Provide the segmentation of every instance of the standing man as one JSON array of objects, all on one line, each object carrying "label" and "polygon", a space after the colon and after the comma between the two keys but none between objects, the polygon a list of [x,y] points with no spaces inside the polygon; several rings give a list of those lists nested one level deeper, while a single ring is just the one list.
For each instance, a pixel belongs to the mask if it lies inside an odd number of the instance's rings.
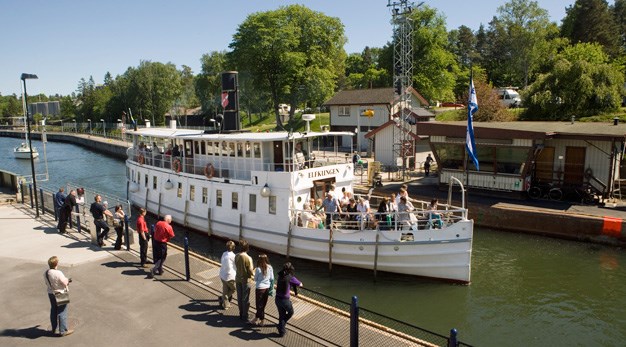
[{"label": "standing man", "polygon": [[326,198],[323,202],[322,205],[326,214],[326,227],[330,229],[332,221],[334,219],[334,215],[337,214],[341,217],[341,212],[340,205],[338,201],[334,196],[332,190],[326,193]]},{"label": "standing man", "polygon": [[159,221],[155,226],[154,237],[153,239],[154,243],[154,253],[155,257],[154,261],[154,265],[148,277],[152,278],[156,275],[163,275],[163,265],[167,256],[167,244],[175,235],[171,223],[172,219],[171,215],[166,215],[163,221]]},{"label": "standing man", "polygon": [[141,266],[145,268],[148,267],[147,262],[147,253],[149,237],[149,232],[145,220],[145,216],[147,212],[144,208],[139,208],[139,215],[136,224],[136,228],[138,235],[140,250],[140,258]]},{"label": "standing man", "polygon": [[353,169],[355,170],[356,173],[356,166],[359,162],[361,159],[361,158],[357,151],[354,151],[352,158],[353,165]]},{"label": "standing man", "polygon": [[434,161],[430,153],[426,156],[428,157],[425,159],[424,167],[425,177],[428,177],[429,175],[431,164]]},{"label": "standing man", "polygon": [[235,258],[236,272],[235,280],[236,284],[237,298],[239,310],[239,318],[244,321],[248,321],[248,315],[250,303],[250,291],[255,287],[253,263],[252,258],[247,253],[249,250],[249,244],[245,239],[241,239],[240,242],[241,252],[237,254]]},{"label": "standing man", "polygon": [[223,309],[228,309],[233,295],[236,291],[235,281],[236,277],[235,253],[233,251],[235,248],[235,243],[230,239],[226,244],[227,250],[222,254],[221,259],[220,277],[222,284],[222,295],[219,299],[220,305]]},{"label": "standing man", "polygon": [[63,205],[64,205],[65,199],[64,188],[60,187],[58,192],[54,195],[54,197],[53,202],[54,200],[55,216],[56,218],[60,218],[60,210]]},{"label": "standing man", "polygon": [[71,190],[69,194],[65,199],[63,204],[60,208],[60,212],[58,228],[60,234],[66,233],[66,229],[68,221],[71,217],[71,214],[77,204],[76,201],[76,191]]},{"label": "standing man", "polygon": [[104,218],[105,215],[113,218],[113,214],[109,211],[106,208],[101,202],[102,199],[100,195],[96,195],[93,202],[90,207],[90,211],[93,217],[96,230],[96,234],[97,238],[98,246],[102,247],[104,244],[104,239],[108,237],[109,228]]}]

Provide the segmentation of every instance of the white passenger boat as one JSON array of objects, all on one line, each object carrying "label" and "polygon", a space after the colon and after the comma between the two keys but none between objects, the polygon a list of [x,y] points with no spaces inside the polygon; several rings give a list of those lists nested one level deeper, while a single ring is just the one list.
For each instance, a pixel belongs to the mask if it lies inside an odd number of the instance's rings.
[{"label": "white passenger boat", "polygon": [[[146,128],[128,132],[133,135],[133,147],[128,149],[127,170],[129,201],[157,215],[171,214],[176,223],[220,237],[236,240],[242,237],[255,247],[288,256],[366,269],[435,278],[470,283],[473,221],[467,219],[467,209],[446,204],[438,213],[442,223],[434,223],[426,202],[414,202],[416,222],[413,226],[403,225],[401,213],[392,213],[389,218],[382,218],[374,213],[372,218],[384,219],[378,224],[357,222],[363,214],[355,213],[348,222],[333,215],[333,222],[324,226],[302,225],[303,205],[312,198],[323,199],[328,190],[333,189],[338,198],[344,189],[353,193],[354,168],[348,154],[338,153],[337,136],[354,135],[348,132],[239,132],[220,133],[198,130],[176,129],[174,124],[171,128]],[[181,146],[180,155],[173,150],[172,146]],[[372,211],[376,210],[377,204],[372,200]],[[304,152],[295,152],[301,146]]]},{"label": "white passenger boat", "polygon": [[[15,158],[20,159],[30,159],[30,146],[26,143],[21,143],[21,145],[14,148],[14,154]],[[36,158],[40,155],[35,147],[33,147],[32,152],[33,158]]]}]

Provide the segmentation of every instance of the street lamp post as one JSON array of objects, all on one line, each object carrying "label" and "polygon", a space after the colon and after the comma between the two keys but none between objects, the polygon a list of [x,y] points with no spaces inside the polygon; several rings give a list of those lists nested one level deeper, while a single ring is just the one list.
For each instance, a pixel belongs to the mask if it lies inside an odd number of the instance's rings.
[{"label": "street lamp post", "polygon": [[36,183],[36,178],[34,162],[32,142],[31,129],[30,125],[31,121],[28,109],[27,93],[26,88],[26,79],[38,79],[38,75],[32,74],[22,73],[21,78],[23,83],[24,91],[24,99],[26,107],[25,109],[26,115],[26,121],[28,137],[28,141],[30,156],[31,167],[31,171],[33,182],[34,195],[36,211],[36,217],[39,217],[38,199],[37,195],[38,195]]},{"label": "street lamp post", "polygon": [[77,123],[76,119],[73,119],[74,125],[74,132],[77,133],[78,133],[77,127]]},{"label": "street lamp post", "polygon": [[121,119],[117,119],[117,127],[120,131],[121,135],[121,139],[124,140],[125,135],[125,131],[122,125],[122,121]]},{"label": "street lamp post", "polygon": [[91,136],[92,134],[92,128],[91,119],[87,119],[87,120],[89,123],[89,132]]},{"label": "street lamp post", "polygon": [[106,139],[106,133],[105,124],[105,120],[103,119],[99,120],[102,122],[103,126],[103,135]]}]

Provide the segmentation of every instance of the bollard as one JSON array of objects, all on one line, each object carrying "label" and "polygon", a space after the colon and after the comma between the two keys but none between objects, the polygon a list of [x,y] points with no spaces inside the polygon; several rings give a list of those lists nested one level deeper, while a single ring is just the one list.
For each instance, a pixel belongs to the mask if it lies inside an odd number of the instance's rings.
[{"label": "bollard", "polygon": [[42,215],[45,215],[45,211],[44,198],[44,193],[42,188],[40,188],[41,207]]},{"label": "bollard", "polygon": [[55,221],[58,221],[59,214],[59,210],[60,208],[57,204],[56,200],[55,195],[56,194],[52,193],[52,198],[54,209],[54,215]]},{"label": "bollard", "polygon": [[126,250],[129,251],[130,251],[130,247],[129,230],[129,219],[127,215],[124,215],[124,220],[125,234],[125,238]]},{"label": "bollard", "polygon": [[184,251],[185,267],[186,281],[190,281],[190,275],[189,256],[189,243],[188,238],[186,235],[184,238]]},{"label": "bollard", "polygon": [[29,184],[29,193],[31,208],[34,208],[33,190],[33,188],[31,184]]},{"label": "bollard", "polygon": [[20,187],[21,199],[22,204],[24,204],[24,187],[23,183],[20,183]]},{"label": "bollard", "polygon": [[450,330],[450,336],[448,342],[448,347],[456,347],[458,346],[457,335],[458,333],[456,329],[454,328]]},{"label": "bollard", "polygon": [[352,299],[350,311],[350,347],[358,347],[359,343],[358,328],[359,317],[358,298],[355,296],[353,296]]}]

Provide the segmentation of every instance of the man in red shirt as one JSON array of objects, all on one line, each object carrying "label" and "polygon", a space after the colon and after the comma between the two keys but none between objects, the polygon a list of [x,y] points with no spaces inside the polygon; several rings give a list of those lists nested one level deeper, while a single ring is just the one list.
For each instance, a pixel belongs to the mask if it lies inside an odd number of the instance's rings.
[{"label": "man in red shirt", "polygon": [[145,220],[145,216],[147,211],[143,208],[139,208],[139,215],[136,224],[136,228],[138,235],[140,250],[140,260],[142,268],[148,267],[147,262],[147,255],[149,236],[147,225]]},{"label": "man in red shirt", "polygon": [[147,277],[152,278],[156,275],[162,275],[163,271],[162,268],[167,256],[167,242],[175,236],[173,229],[170,224],[171,224],[172,219],[171,215],[166,215],[163,221],[159,221],[155,226],[154,237],[154,253],[155,257],[154,262],[154,266]]}]

